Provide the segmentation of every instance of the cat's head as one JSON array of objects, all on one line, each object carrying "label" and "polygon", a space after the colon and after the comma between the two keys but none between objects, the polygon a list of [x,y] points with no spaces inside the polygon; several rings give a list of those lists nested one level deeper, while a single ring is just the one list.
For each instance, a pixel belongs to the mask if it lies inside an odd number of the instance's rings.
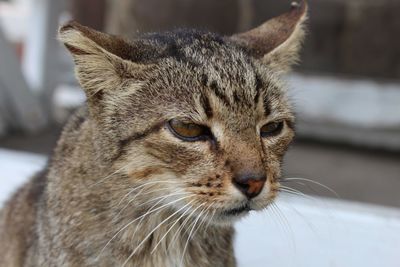
[{"label": "cat's head", "polygon": [[[281,77],[297,59],[304,34],[303,24],[306,17],[306,3],[293,4],[290,11],[247,32],[227,37],[196,31],[178,31],[163,33],[148,34],[131,41],[97,32],[74,22],[69,23],[60,29],[59,37],[73,56],[76,66],[76,75],[88,98],[89,118],[95,129],[96,137],[101,145],[98,156],[113,163],[110,171],[122,174],[112,182],[122,184],[129,190],[136,187],[138,192],[131,194],[153,205],[156,201],[174,210],[180,209],[188,215],[193,214],[213,215],[214,222],[231,221],[251,210],[263,209],[274,199],[279,187],[278,181],[283,156],[294,135],[294,117],[287,99]],[[127,192],[112,192],[120,197]]]}]

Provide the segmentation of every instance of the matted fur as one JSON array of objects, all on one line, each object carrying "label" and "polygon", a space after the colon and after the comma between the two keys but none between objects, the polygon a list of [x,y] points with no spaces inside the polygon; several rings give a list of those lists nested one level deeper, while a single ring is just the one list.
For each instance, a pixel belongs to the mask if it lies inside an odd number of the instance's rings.
[{"label": "matted fur", "polygon": [[[232,245],[233,231],[232,223],[245,213],[234,212],[241,208],[261,210],[273,201],[278,189],[282,157],[293,137],[294,118],[279,75],[295,61],[304,34],[303,25],[306,14],[306,3],[302,3],[288,13],[267,22],[255,30],[230,37],[222,37],[216,34],[191,30],[149,34],[131,41],[101,33],[72,22],[60,28],[59,38],[72,54],[76,65],[76,75],[87,96],[87,103],[67,123],[47,168],[19,190],[7,203],[0,215],[0,266],[14,267],[21,266],[97,266],[232,267],[236,266]],[[175,118],[208,126],[214,138],[194,142],[182,141],[169,130],[168,121]],[[247,199],[233,184],[234,177],[247,174],[262,174],[268,178],[259,196]],[[284,127],[279,135],[262,138],[259,131],[262,126],[272,121],[284,121]]]}]

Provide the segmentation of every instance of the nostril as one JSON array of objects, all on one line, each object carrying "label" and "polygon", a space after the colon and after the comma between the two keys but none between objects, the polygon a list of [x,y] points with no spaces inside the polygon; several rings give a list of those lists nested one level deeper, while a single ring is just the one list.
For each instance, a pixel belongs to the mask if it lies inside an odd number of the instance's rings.
[{"label": "nostril", "polygon": [[249,184],[247,183],[240,182],[235,179],[234,180],[233,182],[234,184],[239,190],[243,192],[247,192],[247,191],[249,188]]},{"label": "nostril", "polygon": [[254,178],[249,176],[245,177],[241,176],[243,177],[235,177],[233,180],[233,184],[245,195],[249,198],[253,198],[260,194],[262,190],[266,180],[266,176],[259,176]]}]

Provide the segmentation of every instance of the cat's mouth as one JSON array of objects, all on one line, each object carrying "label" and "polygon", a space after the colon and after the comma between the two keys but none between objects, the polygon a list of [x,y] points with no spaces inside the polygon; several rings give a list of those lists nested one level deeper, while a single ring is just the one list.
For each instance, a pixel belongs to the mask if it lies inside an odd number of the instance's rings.
[{"label": "cat's mouth", "polygon": [[231,209],[230,209],[223,211],[223,215],[228,216],[226,217],[231,217],[238,216],[246,214],[251,210],[252,210],[249,204],[247,202],[245,205]]}]

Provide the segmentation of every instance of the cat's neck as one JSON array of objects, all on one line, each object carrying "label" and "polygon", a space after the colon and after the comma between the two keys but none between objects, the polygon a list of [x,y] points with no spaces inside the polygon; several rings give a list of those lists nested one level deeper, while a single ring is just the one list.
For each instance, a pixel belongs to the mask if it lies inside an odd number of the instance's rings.
[{"label": "cat's neck", "polygon": [[[162,212],[144,219],[135,221],[139,216],[131,220],[129,225],[119,233],[118,242],[113,243],[112,254],[121,259],[123,264],[127,267],[133,262],[137,266],[197,266],[220,266],[217,262],[226,256],[220,255],[232,255],[232,246],[233,228],[230,226],[221,226],[210,224],[207,217],[191,216],[193,217],[186,217],[174,214],[176,212]],[[202,259],[202,263],[196,262],[192,259]],[[229,259],[223,259],[225,263]]]}]

